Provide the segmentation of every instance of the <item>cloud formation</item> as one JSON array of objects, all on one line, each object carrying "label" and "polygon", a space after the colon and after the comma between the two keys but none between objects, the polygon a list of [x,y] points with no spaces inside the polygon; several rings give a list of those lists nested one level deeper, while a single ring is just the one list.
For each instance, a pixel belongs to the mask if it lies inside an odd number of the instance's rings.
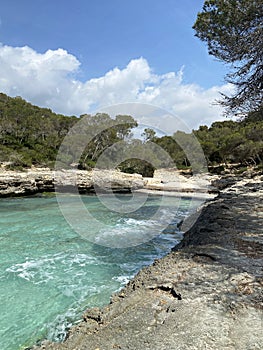
[{"label": "cloud formation", "polygon": [[191,127],[196,127],[201,124],[209,124],[216,120],[222,119],[222,108],[212,104],[219,96],[219,91],[230,94],[233,88],[230,84],[205,89],[196,84],[185,84],[183,80],[183,68],[178,72],[170,72],[159,76],[153,72],[145,58],[132,59],[124,69],[114,68],[101,77],[88,80],[84,82],[77,79],[81,64],[76,57],[63,49],[49,50],[44,53],[39,53],[27,46],[23,47],[2,46],[0,48],[0,91],[12,96],[20,96],[37,105],[48,107],[56,112],[71,115],[77,115],[94,112],[103,107],[115,104],[131,102],[136,102],[152,104],[173,113],[184,120]]}]

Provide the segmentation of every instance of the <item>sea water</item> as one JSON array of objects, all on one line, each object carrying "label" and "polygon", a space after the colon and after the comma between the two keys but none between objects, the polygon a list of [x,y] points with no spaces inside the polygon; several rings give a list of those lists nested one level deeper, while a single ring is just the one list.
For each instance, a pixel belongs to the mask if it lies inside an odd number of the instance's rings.
[{"label": "sea water", "polygon": [[[181,233],[177,229],[177,223],[199,205],[201,201],[171,197],[162,208],[162,215],[169,217],[170,223],[165,229],[146,242],[126,248],[113,248],[99,244],[100,240],[110,236],[135,235],[141,232],[153,231],[160,228],[160,224],[157,219],[151,219],[153,210],[159,207],[160,196],[149,196],[143,207],[135,211],[124,214],[106,208],[96,196],[83,195],[81,198],[86,208],[109,228],[96,237],[96,242],[91,241],[80,235],[69,225],[62,214],[55,197],[41,197],[0,199],[0,350],[18,350],[31,346],[38,341],[45,338],[55,341],[64,341],[68,328],[81,320],[81,315],[87,307],[102,306],[109,302],[111,294],[117,291],[129,281],[142,267],[150,264],[157,258],[164,256],[181,238]],[[130,195],[120,195],[119,198],[127,201]],[[93,227],[87,227],[87,231],[92,230],[97,230]]]}]

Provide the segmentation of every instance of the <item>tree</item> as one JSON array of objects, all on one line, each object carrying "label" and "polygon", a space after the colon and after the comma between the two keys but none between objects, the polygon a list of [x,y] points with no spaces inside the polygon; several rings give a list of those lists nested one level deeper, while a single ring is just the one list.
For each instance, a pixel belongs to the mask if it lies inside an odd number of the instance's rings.
[{"label": "tree", "polygon": [[[80,149],[83,148],[79,166],[84,169],[87,168],[94,167],[98,159],[102,153],[111,148],[112,145],[121,141],[127,141],[131,135],[132,128],[136,127],[137,123],[133,117],[126,115],[117,115],[114,120],[107,113],[98,113],[94,116],[88,115],[81,115],[81,122],[75,126],[74,130],[72,130],[72,135],[68,135],[67,140],[63,142],[67,148],[70,144],[70,150],[75,154],[74,159],[74,163],[77,162],[80,154]],[[110,157],[107,161],[113,160]],[[102,166],[101,161],[99,166]],[[75,139],[77,134],[77,140]],[[105,165],[107,167],[106,162]]]},{"label": "tree", "polygon": [[156,135],[156,133],[153,129],[149,128],[145,128],[143,134],[142,132],[141,136],[144,137],[145,142],[149,141],[153,141]]},{"label": "tree", "polygon": [[11,98],[0,92],[0,157],[1,161],[6,161],[11,162],[13,167],[26,167],[32,164],[36,165],[53,166],[56,159],[56,155],[59,147],[64,137],[70,129],[78,120],[76,117],[68,117],[53,113],[50,109],[37,107],[27,102],[20,97]]},{"label": "tree", "polygon": [[[178,169],[179,168],[189,166],[189,162],[185,153],[172,136],[163,136],[155,139],[154,142],[168,153],[172,159]],[[166,164],[168,165],[164,165],[164,167],[170,167],[175,165]]]},{"label": "tree", "polygon": [[255,111],[262,107],[263,93],[263,0],[206,0],[203,6],[202,12],[198,13],[196,22],[193,27],[198,38],[207,43],[208,47],[209,53],[225,63],[230,64],[230,72],[226,77],[226,81],[235,85],[236,89],[235,93],[231,96],[227,96],[222,93],[223,99],[219,102],[226,107],[228,111],[236,114],[240,113]]},{"label": "tree", "polygon": [[116,132],[117,130],[117,135],[121,140],[128,139],[132,134],[131,130],[134,128],[136,128],[138,126],[137,122],[132,116],[126,115],[117,115],[115,118],[115,123],[114,121]]}]

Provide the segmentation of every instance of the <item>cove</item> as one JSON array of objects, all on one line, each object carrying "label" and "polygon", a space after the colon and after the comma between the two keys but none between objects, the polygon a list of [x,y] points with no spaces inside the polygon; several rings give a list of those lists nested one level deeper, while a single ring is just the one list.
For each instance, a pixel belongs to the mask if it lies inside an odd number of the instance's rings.
[{"label": "cove", "polygon": [[[12,198],[0,200],[0,253],[1,257],[0,264],[0,349],[5,350],[18,350],[31,346],[39,340],[46,338],[56,341],[64,341],[68,328],[79,321],[84,310],[89,307],[102,306],[109,302],[111,294],[122,287],[143,267],[152,263],[155,259],[166,255],[174,245],[180,241],[182,235],[177,229],[177,224],[192,210],[203,202],[197,199],[170,197],[162,209],[162,215],[171,218],[170,225],[148,242],[139,245],[121,249],[106,247],[83,238],[72,229],[64,218],[59,208],[56,197],[30,197],[26,198]],[[95,195],[82,195],[82,202],[97,219],[104,222],[109,228],[98,237],[106,237],[137,234],[143,232],[158,230],[160,225],[158,221],[151,220],[152,212],[159,207],[160,196],[150,196],[143,206],[139,210],[124,215],[107,209]],[[118,197],[125,202],[129,199],[129,193]],[[96,227],[92,225],[86,229],[96,233]]]}]

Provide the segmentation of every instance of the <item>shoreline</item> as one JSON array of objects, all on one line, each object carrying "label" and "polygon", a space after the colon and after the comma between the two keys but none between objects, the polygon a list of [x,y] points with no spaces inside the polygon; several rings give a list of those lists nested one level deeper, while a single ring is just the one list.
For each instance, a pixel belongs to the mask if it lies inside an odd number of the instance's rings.
[{"label": "shoreline", "polygon": [[153,190],[145,188],[141,189],[135,190],[132,192],[139,193],[146,193],[150,195],[158,195],[163,196],[163,195],[167,196],[176,197],[187,198],[200,199],[207,200],[215,198],[218,194],[214,193],[204,192],[195,192],[178,190],[178,191],[173,190],[167,191],[169,190]]},{"label": "shoreline", "polygon": [[41,346],[33,349],[67,350],[108,349],[156,350],[195,349],[245,349],[260,349],[263,341],[263,336],[261,331],[263,315],[263,299],[262,295],[263,279],[262,267],[263,263],[263,175],[250,179],[244,179],[225,189],[213,200],[204,205],[196,222],[185,234],[180,244],[174,247],[173,251],[150,266],[144,268],[118,293],[112,296],[110,304],[102,308],[92,308],[85,312],[81,323],[71,328],[67,340],[63,343],[52,343],[45,340]]},{"label": "shoreline", "polygon": [[164,193],[168,195],[197,196],[198,193],[204,198],[211,198],[210,194],[216,194],[219,192],[211,185],[211,181],[217,177],[206,174],[187,176],[182,175],[175,169],[162,169],[156,170],[153,178],[145,178],[138,174],[131,174],[123,173],[117,170],[101,170],[95,169],[91,171],[87,171],[74,169],[68,170],[59,170],[53,171],[49,169],[35,168],[24,172],[0,170],[0,198],[24,196],[33,195],[45,192],[60,192],[79,194],[85,194],[97,192],[111,192],[120,193],[137,192],[157,194]]}]

